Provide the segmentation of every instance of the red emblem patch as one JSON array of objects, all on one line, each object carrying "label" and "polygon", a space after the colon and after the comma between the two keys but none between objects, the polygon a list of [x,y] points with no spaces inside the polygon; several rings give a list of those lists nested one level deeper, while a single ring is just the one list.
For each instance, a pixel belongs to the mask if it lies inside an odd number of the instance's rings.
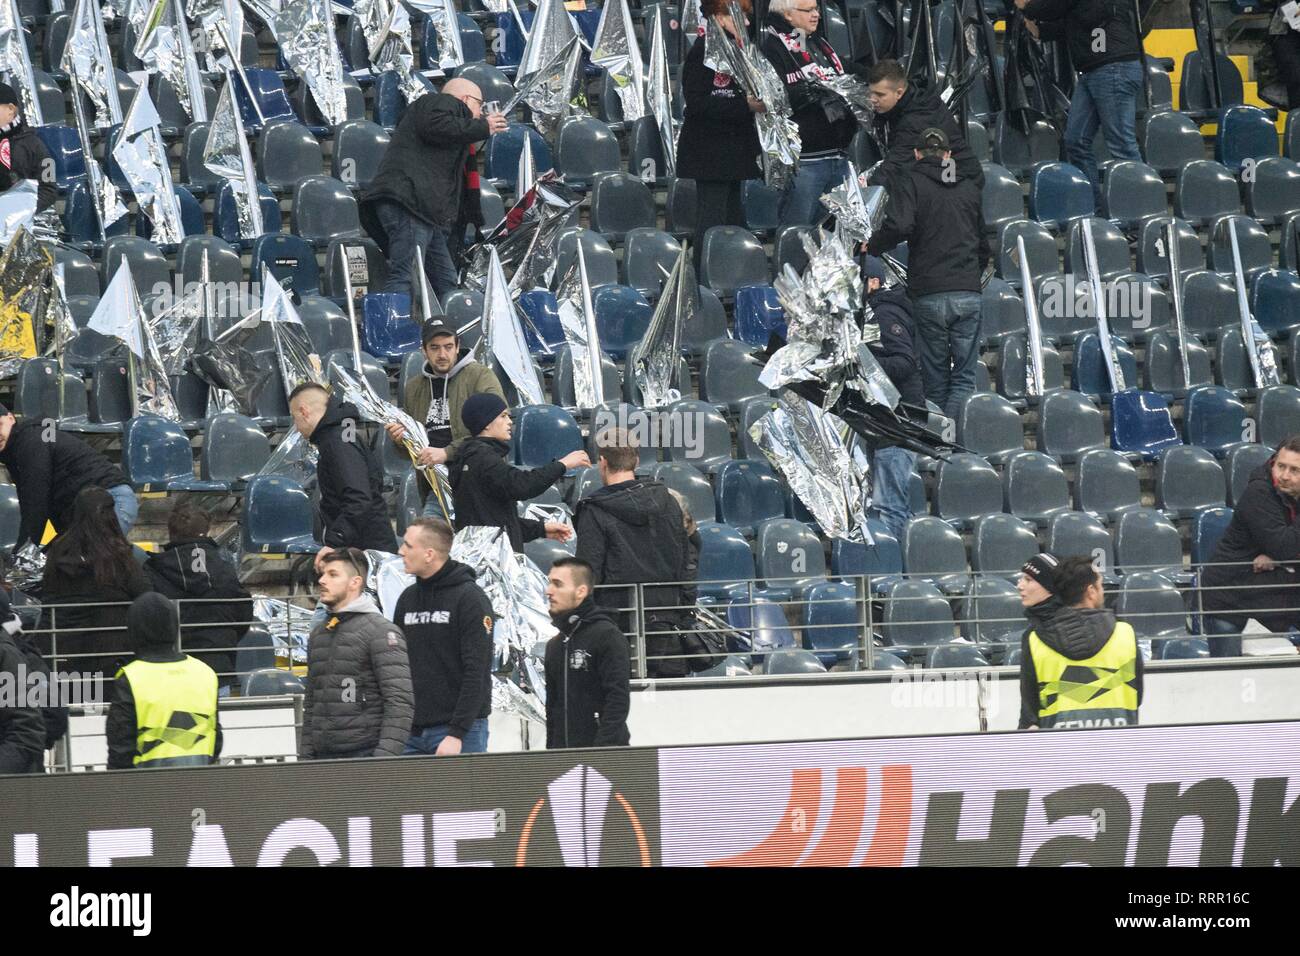
[{"label": "red emblem patch", "polygon": [[11,143],[8,138],[0,142],[0,161],[6,169],[11,168]]},{"label": "red emblem patch", "polygon": [[731,83],[731,77],[727,74],[718,72],[720,73],[715,73],[714,84],[716,87],[723,88],[728,87]]}]

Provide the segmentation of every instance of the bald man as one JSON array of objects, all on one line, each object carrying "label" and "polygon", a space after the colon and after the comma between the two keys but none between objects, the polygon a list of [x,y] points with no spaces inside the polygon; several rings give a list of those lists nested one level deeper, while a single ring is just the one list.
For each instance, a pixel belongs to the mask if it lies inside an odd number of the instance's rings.
[{"label": "bald man", "polygon": [[440,300],[457,288],[459,255],[467,226],[482,227],[475,145],[508,128],[507,119],[500,113],[482,115],[482,93],[477,85],[465,79],[451,79],[440,92],[429,92],[408,106],[392,136],[375,178],[360,195],[361,223],[384,251],[390,267],[386,291],[412,293],[412,267],[416,248],[422,251],[427,278]]}]

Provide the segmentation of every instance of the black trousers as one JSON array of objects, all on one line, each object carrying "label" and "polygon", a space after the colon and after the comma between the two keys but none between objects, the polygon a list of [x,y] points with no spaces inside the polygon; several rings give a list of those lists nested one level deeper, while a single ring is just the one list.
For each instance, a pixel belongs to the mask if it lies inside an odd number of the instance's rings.
[{"label": "black trousers", "polygon": [[742,201],[742,181],[696,180],[696,221],[693,256],[696,273],[699,277],[705,234],[709,228],[719,225],[743,226],[745,222]]},{"label": "black trousers", "polygon": [[1276,64],[1287,89],[1289,105],[1293,109],[1300,108],[1300,33],[1288,29],[1285,34],[1270,36],[1270,40]]}]

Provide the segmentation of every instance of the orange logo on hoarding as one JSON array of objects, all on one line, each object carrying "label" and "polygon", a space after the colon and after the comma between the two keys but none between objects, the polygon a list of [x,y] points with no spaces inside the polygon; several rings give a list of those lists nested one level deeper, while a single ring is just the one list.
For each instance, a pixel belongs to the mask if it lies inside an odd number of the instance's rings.
[{"label": "orange logo on hoarding", "polygon": [[625,817],[635,840],[638,865],[649,868],[652,864],[651,850],[640,819],[628,800],[619,792],[614,790],[611,782],[596,770],[584,765],[578,765],[551,783],[547,789],[547,795],[538,800],[527,817],[516,852],[516,866],[526,866],[528,850],[542,812],[549,804],[551,818],[565,866],[599,866],[606,819],[612,802]]}]

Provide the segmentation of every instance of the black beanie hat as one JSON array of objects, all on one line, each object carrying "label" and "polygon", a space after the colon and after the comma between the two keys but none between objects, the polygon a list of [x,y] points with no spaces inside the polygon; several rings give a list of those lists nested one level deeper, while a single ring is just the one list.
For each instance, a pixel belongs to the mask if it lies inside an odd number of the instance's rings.
[{"label": "black beanie hat", "polygon": [[484,392],[474,394],[464,403],[461,413],[462,421],[471,436],[476,436],[507,409],[506,403],[498,395]]},{"label": "black beanie hat", "polygon": [[21,112],[22,102],[14,87],[6,83],[0,82],[0,104],[11,104],[17,106]]},{"label": "black beanie hat", "polygon": [[1055,572],[1060,564],[1059,559],[1051,553],[1043,552],[1035,556],[1025,563],[1021,570],[1050,593],[1054,593],[1055,587]]}]

